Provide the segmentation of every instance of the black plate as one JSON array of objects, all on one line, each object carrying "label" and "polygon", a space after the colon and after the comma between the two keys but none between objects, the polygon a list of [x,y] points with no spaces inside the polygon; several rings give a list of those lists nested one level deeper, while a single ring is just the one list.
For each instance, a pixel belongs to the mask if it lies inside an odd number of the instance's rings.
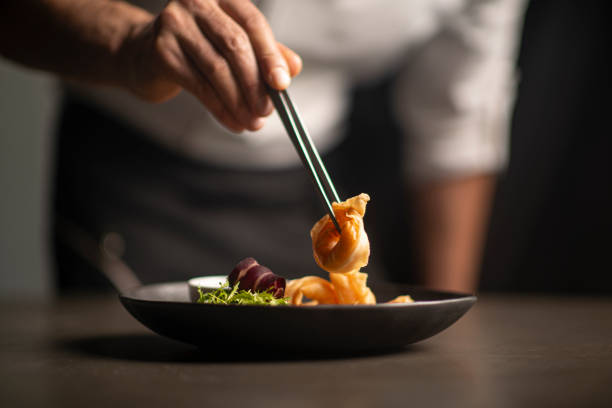
[{"label": "black plate", "polygon": [[130,290],[119,296],[123,306],[140,322],[160,335],[202,347],[216,347],[227,349],[247,347],[252,350],[280,350],[290,352],[359,352],[399,348],[428,338],[447,328],[461,317],[476,301],[476,296],[431,291],[400,285],[371,285],[379,301],[385,301],[402,294],[409,294],[415,299],[415,303],[364,305],[323,305],[314,307],[209,305],[190,302],[188,286],[184,281],[141,286]]}]

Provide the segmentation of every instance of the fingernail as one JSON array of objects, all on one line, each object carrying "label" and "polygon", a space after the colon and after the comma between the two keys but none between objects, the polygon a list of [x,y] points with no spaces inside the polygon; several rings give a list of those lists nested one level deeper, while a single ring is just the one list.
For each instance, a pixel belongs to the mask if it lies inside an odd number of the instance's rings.
[{"label": "fingernail", "polygon": [[291,83],[291,79],[289,74],[284,68],[277,67],[272,70],[270,75],[272,80],[271,82],[275,84],[277,88],[284,89],[288,87]]},{"label": "fingernail", "polygon": [[260,117],[251,123],[254,130],[258,130],[262,128],[264,125],[266,121],[265,122],[265,118]]},{"label": "fingernail", "polygon": [[300,56],[296,54],[294,56],[294,60],[295,60],[294,62],[301,67],[302,67],[303,63],[303,62]]}]

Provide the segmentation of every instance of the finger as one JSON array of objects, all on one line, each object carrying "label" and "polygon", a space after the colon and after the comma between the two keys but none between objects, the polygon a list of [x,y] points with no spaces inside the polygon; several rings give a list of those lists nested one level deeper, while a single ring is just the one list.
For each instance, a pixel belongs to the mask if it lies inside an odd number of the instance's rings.
[{"label": "finger", "polygon": [[[218,92],[214,88],[207,78],[202,75],[196,68],[191,68],[192,76],[194,80],[185,85],[184,88],[194,94],[213,115],[220,122],[232,131],[239,133],[246,129],[253,131],[259,130],[266,121],[262,118],[252,116],[246,123],[244,118],[237,118],[235,112],[228,109]],[[192,63],[192,66],[196,65]]]},{"label": "finger", "polygon": [[277,43],[278,47],[286,61],[288,65],[291,77],[295,77],[301,72],[303,65],[302,60],[299,55],[292,50],[288,47],[281,43]]},{"label": "finger", "polygon": [[159,34],[155,44],[158,54],[162,61],[168,76],[174,80],[184,88],[196,96],[218,121],[231,130],[235,132],[240,132],[244,130],[244,126],[233,117],[227,110],[212,88],[208,83],[192,65],[186,58],[176,38],[170,31],[162,29]]},{"label": "finger", "polygon": [[278,90],[286,89],[291,84],[291,78],[288,65],[278,47],[271,29],[265,18],[255,5],[248,1],[236,0],[223,0],[219,4],[247,33],[255,53],[262,76],[269,85]]},{"label": "finger", "polygon": [[240,88],[226,60],[220,55],[203,35],[192,17],[187,10],[180,8],[182,16],[181,29],[175,33],[181,47],[190,58],[189,59],[206,78],[226,107],[233,115],[237,119],[249,130],[256,130],[263,126],[263,119],[254,114],[247,105]]},{"label": "finger", "polygon": [[271,109],[265,90],[261,82],[257,60],[247,33],[227,14],[220,8],[209,4],[207,8],[198,7],[191,10],[199,27],[205,36],[209,39],[219,52],[228,62],[245,98],[253,113],[257,115],[266,115]]}]

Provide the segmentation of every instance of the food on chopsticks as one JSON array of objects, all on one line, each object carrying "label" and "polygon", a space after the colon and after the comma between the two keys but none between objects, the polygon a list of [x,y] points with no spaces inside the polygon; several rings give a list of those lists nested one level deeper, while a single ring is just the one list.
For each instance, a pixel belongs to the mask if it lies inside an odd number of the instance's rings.
[{"label": "food on chopsticks", "polygon": [[[368,263],[370,252],[369,241],[364,228],[363,220],[367,202],[371,199],[368,195],[362,193],[343,202],[332,204],[334,213],[342,232],[338,232],[328,214],[323,217],[314,225],[311,231],[312,244],[314,257],[318,265],[329,273],[330,281],[314,276],[308,276],[298,279],[289,281],[284,294],[290,298],[293,305],[342,304],[376,304],[376,297],[367,285],[367,274],[359,271]],[[409,296],[401,296],[394,299],[389,303],[398,303],[413,302]],[[304,303],[304,298],[310,299]]]},{"label": "food on chopsticks", "polygon": [[[323,216],[313,227],[310,232],[314,258],[318,265],[330,274],[330,281],[317,277],[309,276],[296,280],[290,281],[287,286],[286,295],[291,298],[291,303],[295,305],[340,304],[375,304],[376,300],[374,295],[367,285],[367,274],[360,272],[360,268],[367,265],[369,259],[370,249],[368,238],[364,228],[363,219],[367,203],[371,199],[368,195],[362,193],[343,202],[332,204],[334,213],[342,232],[338,232],[329,215]],[[303,302],[304,297],[311,299],[307,302]]]},{"label": "food on chopsticks", "polygon": [[330,273],[346,273],[358,270],[363,266],[367,265],[370,253],[369,241],[364,228],[363,220],[367,203],[370,199],[369,195],[363,193],[340,203],[333,202],[332,206],[335,216],[341,229],[341,234],[337,230],[331,219],[327,214],[314,225],[310,233],[312,241],[313,253],[315,260],[320,267]]}]

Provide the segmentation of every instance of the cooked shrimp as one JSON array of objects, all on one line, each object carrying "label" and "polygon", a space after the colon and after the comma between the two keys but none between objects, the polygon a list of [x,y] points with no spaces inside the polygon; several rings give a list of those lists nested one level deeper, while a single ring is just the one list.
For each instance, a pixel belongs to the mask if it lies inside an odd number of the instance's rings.
[{"label": "cooked shrimp", "polygon": [[345,274],[337,273],[330,273],[330,280],[336,292],[338,299],[338,303],[343,304],[376,304],[376,299],[373,293],[366,284],[367,280],[367,275],[356,270]]},{"label": "cooked shrimp", "polygon": [[[334,288],[331,283],[322,278],[314,276],[308,276],[301,278],[288,281],[285,290],[285,296],[290,297],[292,304],[297,305],[338,304],[338,299]],[[304,296],[312,301],[303,304],[303,297]]]},{"label": "cooked shrimp", "polygon": [[368,238],[364,228],[363,221],[366,205],[370,198],[367,194],[362,193],[343,202],[332,204],[335,216],[341,228],[341,234],[337,231],[328,214],[323,217],[315,224],[311,230],[314,258],[319,266],[330,273],[345,273],[357,270],[363,266],[367,265],[370,251]]}]

